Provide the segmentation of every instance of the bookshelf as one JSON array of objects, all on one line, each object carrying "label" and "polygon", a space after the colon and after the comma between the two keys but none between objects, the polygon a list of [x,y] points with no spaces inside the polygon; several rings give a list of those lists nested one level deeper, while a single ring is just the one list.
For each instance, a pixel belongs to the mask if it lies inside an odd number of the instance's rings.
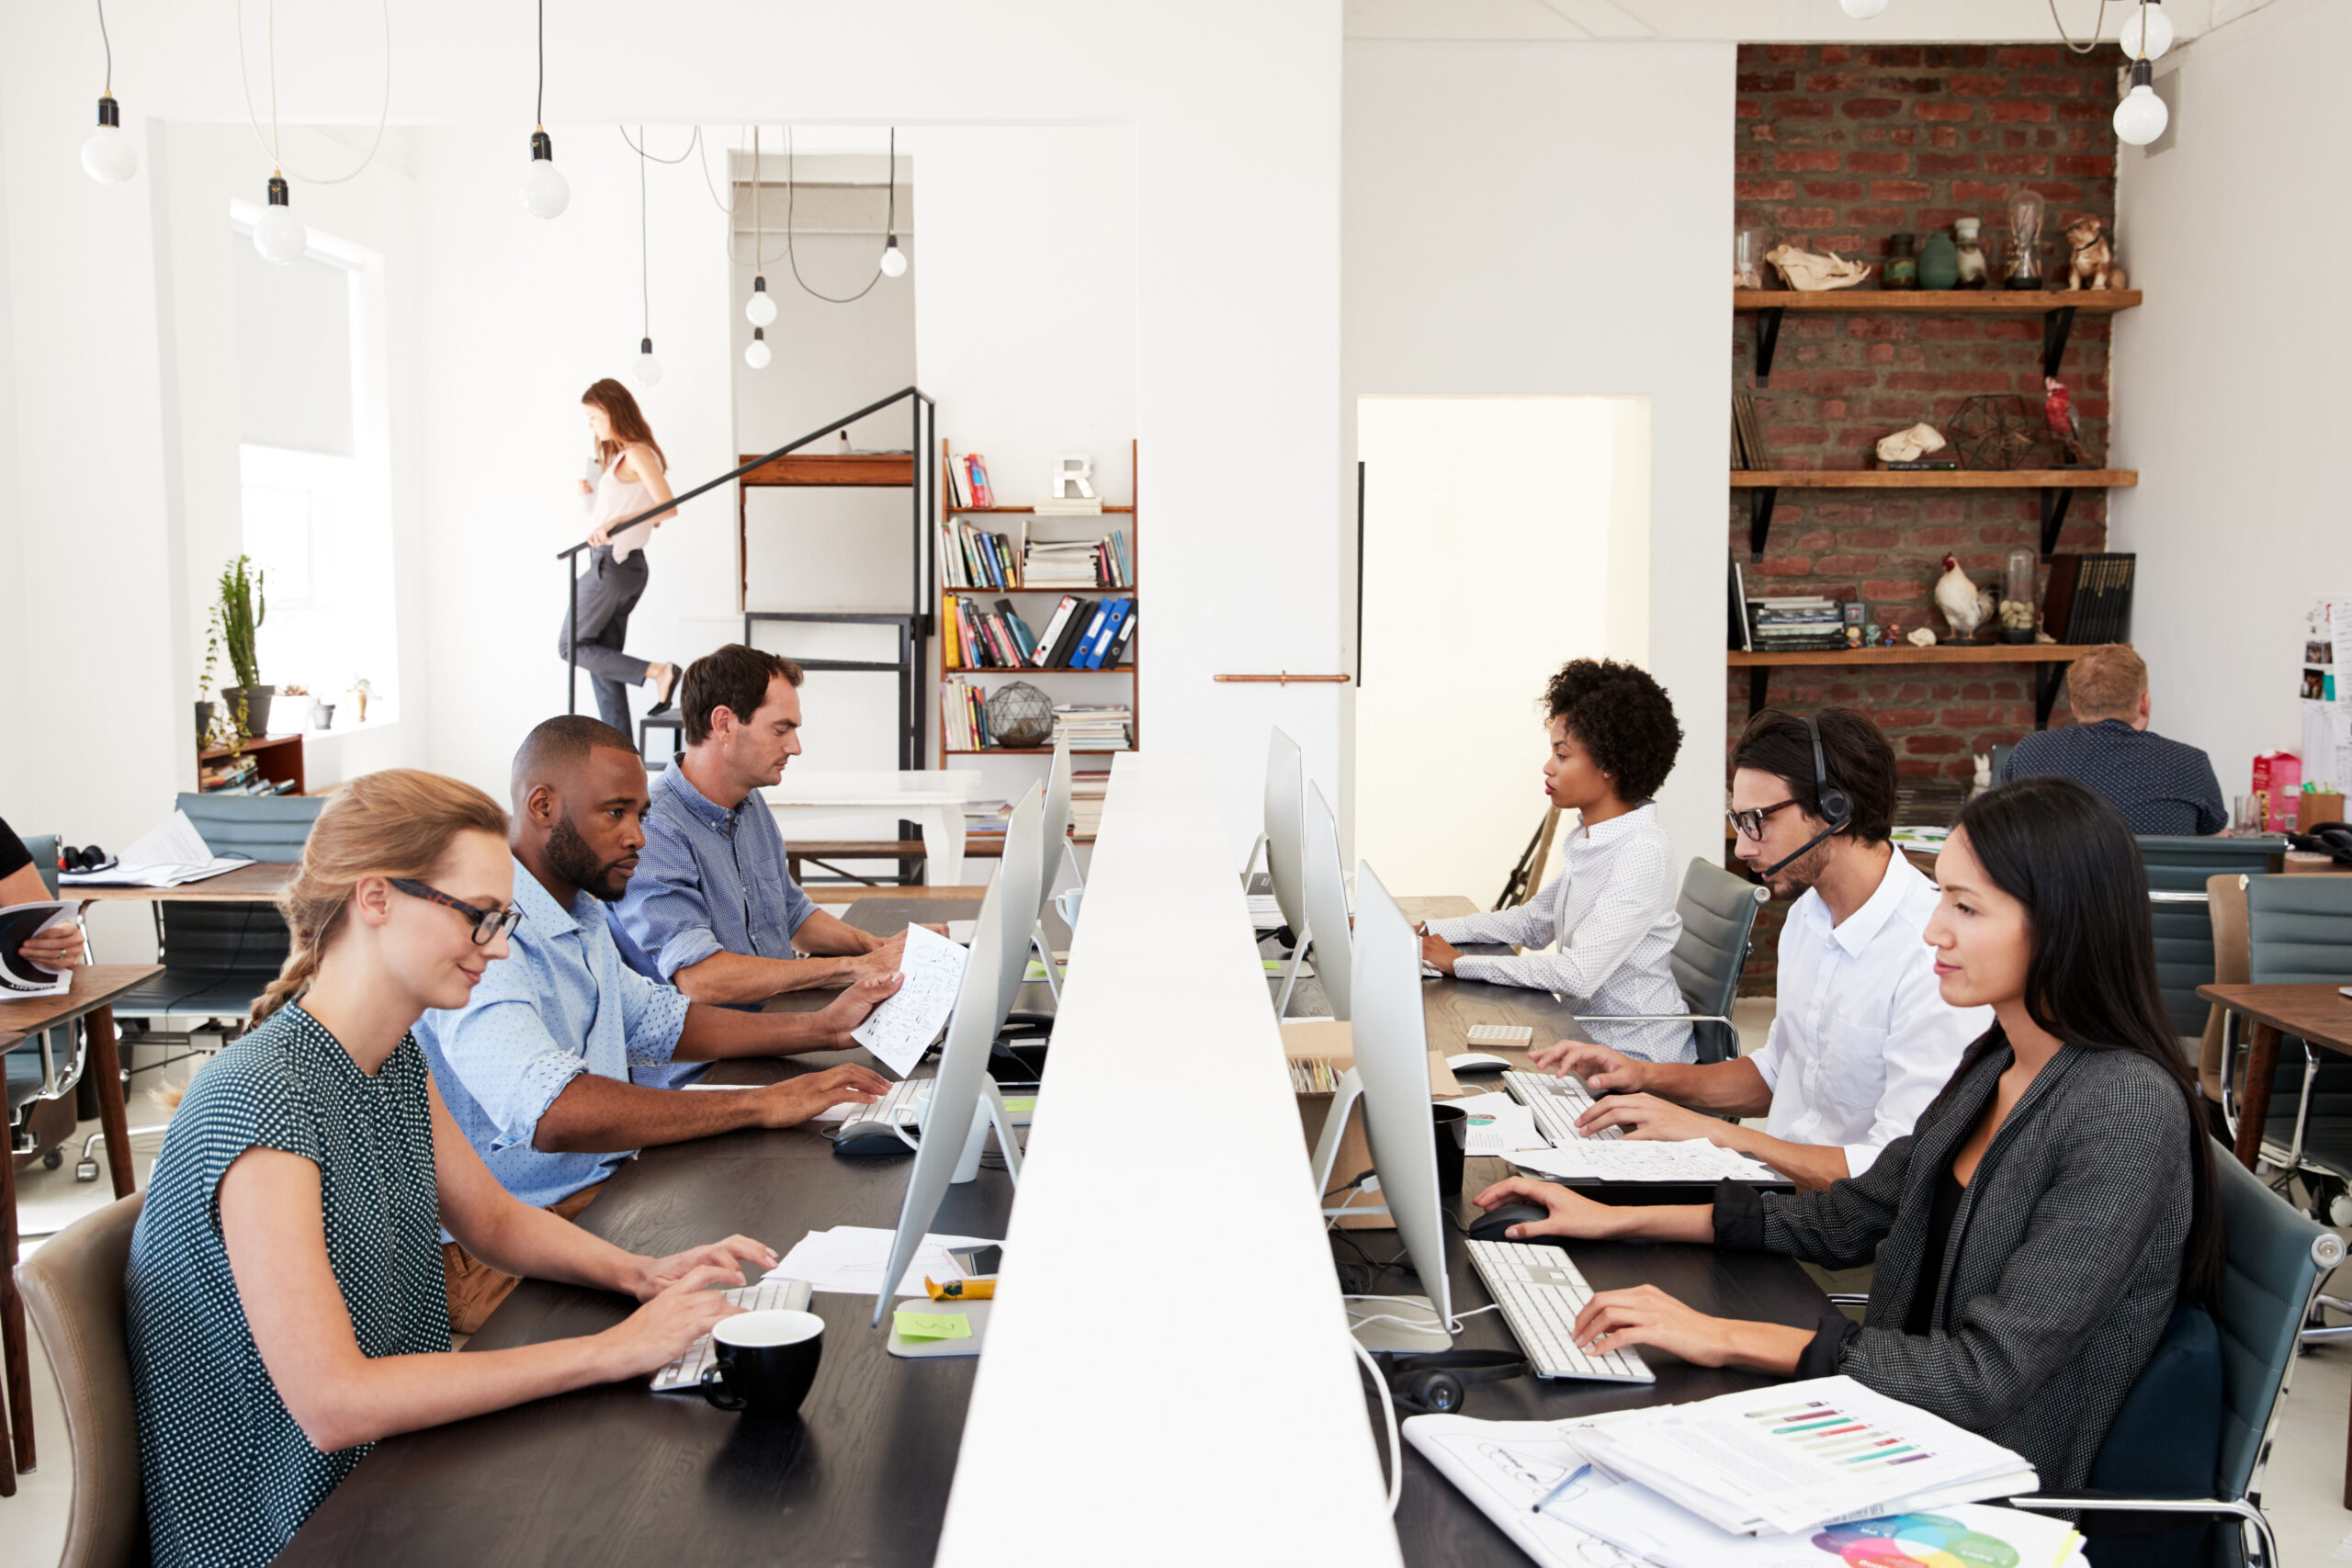
[{"label": "bookshelf", "polygon": [[[962,484],[955,476],[953,445],[944,438],[939,445],[943,530],[933,543],[943,630],[949,597],[968,600],[975,609],[987,609],[999,598],[1009,600],[1034,631],[1041,634],[1061,597],[1140,599],[1139,448],[1130,440],[1134,499],[1122,504],[1105,500],[1100,513],[1038,512],[1033,505],[956,506],[955,499]],[[1126,520],[1118,526],[1125,536],[1128,582],[1121,586],[1029,585],[956,587],[947,581],[957,563],[948,555],[953,528],[959,521],[1005,536],[1013,562],[1024,564],[1028,544],[1102,536],[1112,531],[1111,517]],[[1125,696],[1134,747],[1140,748],[1140,673],[1142,641],[1139,626],[1125,662],[1091,669],[986,667],[942,661],[942,695],[949,680],[961,680],[987,693],[1018,680],[1036,685],[1059,702],[1111,703]],[[944,713],[937,752],[942,766],[960,758],[1050,758],[1053,747],[960,747],[950,745]],[[1073,748],[1074,758],[1114,757],[1118,749]]]},{"label": "bookshelf", "polygon": [[[303,737],[298,733],[245,739],[241,749],[243,755],[252,760],[256,769],[252,778],[276,784],[291,784],[282,792],[300,795],[307,793]],[[219,784],[208,786],[202,778],[207,766],[228,766],[233,751],[227,747],[205,747],[198,750],[199,792],[219,794]]]}]

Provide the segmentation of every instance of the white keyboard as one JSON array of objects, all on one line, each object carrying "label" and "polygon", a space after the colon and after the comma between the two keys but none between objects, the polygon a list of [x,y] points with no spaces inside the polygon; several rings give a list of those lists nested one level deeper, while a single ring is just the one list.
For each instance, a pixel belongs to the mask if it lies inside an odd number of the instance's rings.
[{"label": "white keyboard", "polygon": [[1564,1250],[1553,1246],[1473,1239],[1465,1242],[1467,1253],[1538,1378],[1575,1378],[1633,1383],[1652,1383],[1656,1377],[1634,1350],[1614,1350],[1596,1355],[1577,1348],[1571,1334],[1577,1316],[1594,1293]]},{"label": "white keyboard", "polygon": [[922,1110],[933,1090],[935,1078],[903,1079],[892,1085],[880,1100],[871,1104],[854,1109],[845,1121],[877,1121],[894,1122],[911,1130],[918,1130]]},{"label": "white keyboard", "polygon": [[[727,1300],[750,1311],[775,1310],[808,1311],[813,1288],[805,1280],[768,1278],[756,1284],[723,1292]],[[682,1356],[654,1374],[650,1386],[654,1393],[698,1391],[702,1373],[714,1362],[712,1339],[706,1335]]]},{"label": "white keyboard", "polygon": [[1507,1071],[1502,1075],[1505,1086],[1513,1098],[1531,1111],[1538,1130],[1554,1147],[1566,1147],[1584,1136],[1610,1139],[1623,1138],[1623,1128],[1612,1125],[1591,1134],[1580,1134],[1576,1129],[1577,1121],[1596,1103],[1582,1083],[1573,1077],[1556,1077],[1536,1072]]}]

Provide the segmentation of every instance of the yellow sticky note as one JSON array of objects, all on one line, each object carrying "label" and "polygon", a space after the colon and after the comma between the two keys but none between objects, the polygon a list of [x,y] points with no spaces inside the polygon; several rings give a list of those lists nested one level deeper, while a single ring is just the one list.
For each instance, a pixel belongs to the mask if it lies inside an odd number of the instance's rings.
[{"label": "yellow sticky note", "polygon": [[1036,1104],[1036,1097],[1006,1098],[1004,1102],[1007,1111],[1012,1114],[1034,1113]]},{"label": "yellow sticky note", "polygon": [[894,1312],[895,1329],[902,1338],[936,1340],[967,1338],[971,1337],[970,1322],[966,1314],[926,1313],[901,1309]]}]

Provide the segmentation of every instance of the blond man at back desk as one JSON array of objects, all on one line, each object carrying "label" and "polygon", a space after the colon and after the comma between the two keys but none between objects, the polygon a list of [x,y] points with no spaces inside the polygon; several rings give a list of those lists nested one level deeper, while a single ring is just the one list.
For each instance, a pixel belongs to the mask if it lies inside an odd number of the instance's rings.
[{"label": "blond man at back desk", "polygon": [[[1536,1065],[1580,1076],[1601,1099],[1579,1123],[1588,1134],[1621,1125],[1629,1138],[1675,1140],[1702,1137],[1763,1160],[1804,1188],[1818,1189],[1867,1169],[1883,1148],[1904,1135],[1951,1076],[1967,1045],[1991,1025],[1989,1008],[1954,1009],[1942,1000],[1924,926],[1938,906],[1937,888],[1890,843],[1897,775],[1891,746],[1869,717],[1848,709],[1825,709],[1815,721],[1770,708],[1754,716],[1734,750],[1730,816],[1739,855],[1781,897],[1798,896],[1780,935],[1777,1013],[1765,1046],[1754,1055],[1706,1066],[1638,1061],[1601,1046],[1563,1041],[1532,1055]],[[1766,1116],[1761,1131],[1723,1118]]]}]

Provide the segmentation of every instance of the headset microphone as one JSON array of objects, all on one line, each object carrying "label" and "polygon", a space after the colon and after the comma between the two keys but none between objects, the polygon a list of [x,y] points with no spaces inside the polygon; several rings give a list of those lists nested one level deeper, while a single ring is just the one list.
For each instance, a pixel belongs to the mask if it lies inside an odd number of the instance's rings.
[{"label": "headset microphone", "polygon": [[1850,798],[1828,780],[1818,726],[1815,717],[1807,716],[1803,719],[1809,732],[1814,762],[1816,799],[1822,817],[1828,825],[1789,855],[1757,873],[1761,878],[1770,878],[1849,824],[1853,812]]}]

